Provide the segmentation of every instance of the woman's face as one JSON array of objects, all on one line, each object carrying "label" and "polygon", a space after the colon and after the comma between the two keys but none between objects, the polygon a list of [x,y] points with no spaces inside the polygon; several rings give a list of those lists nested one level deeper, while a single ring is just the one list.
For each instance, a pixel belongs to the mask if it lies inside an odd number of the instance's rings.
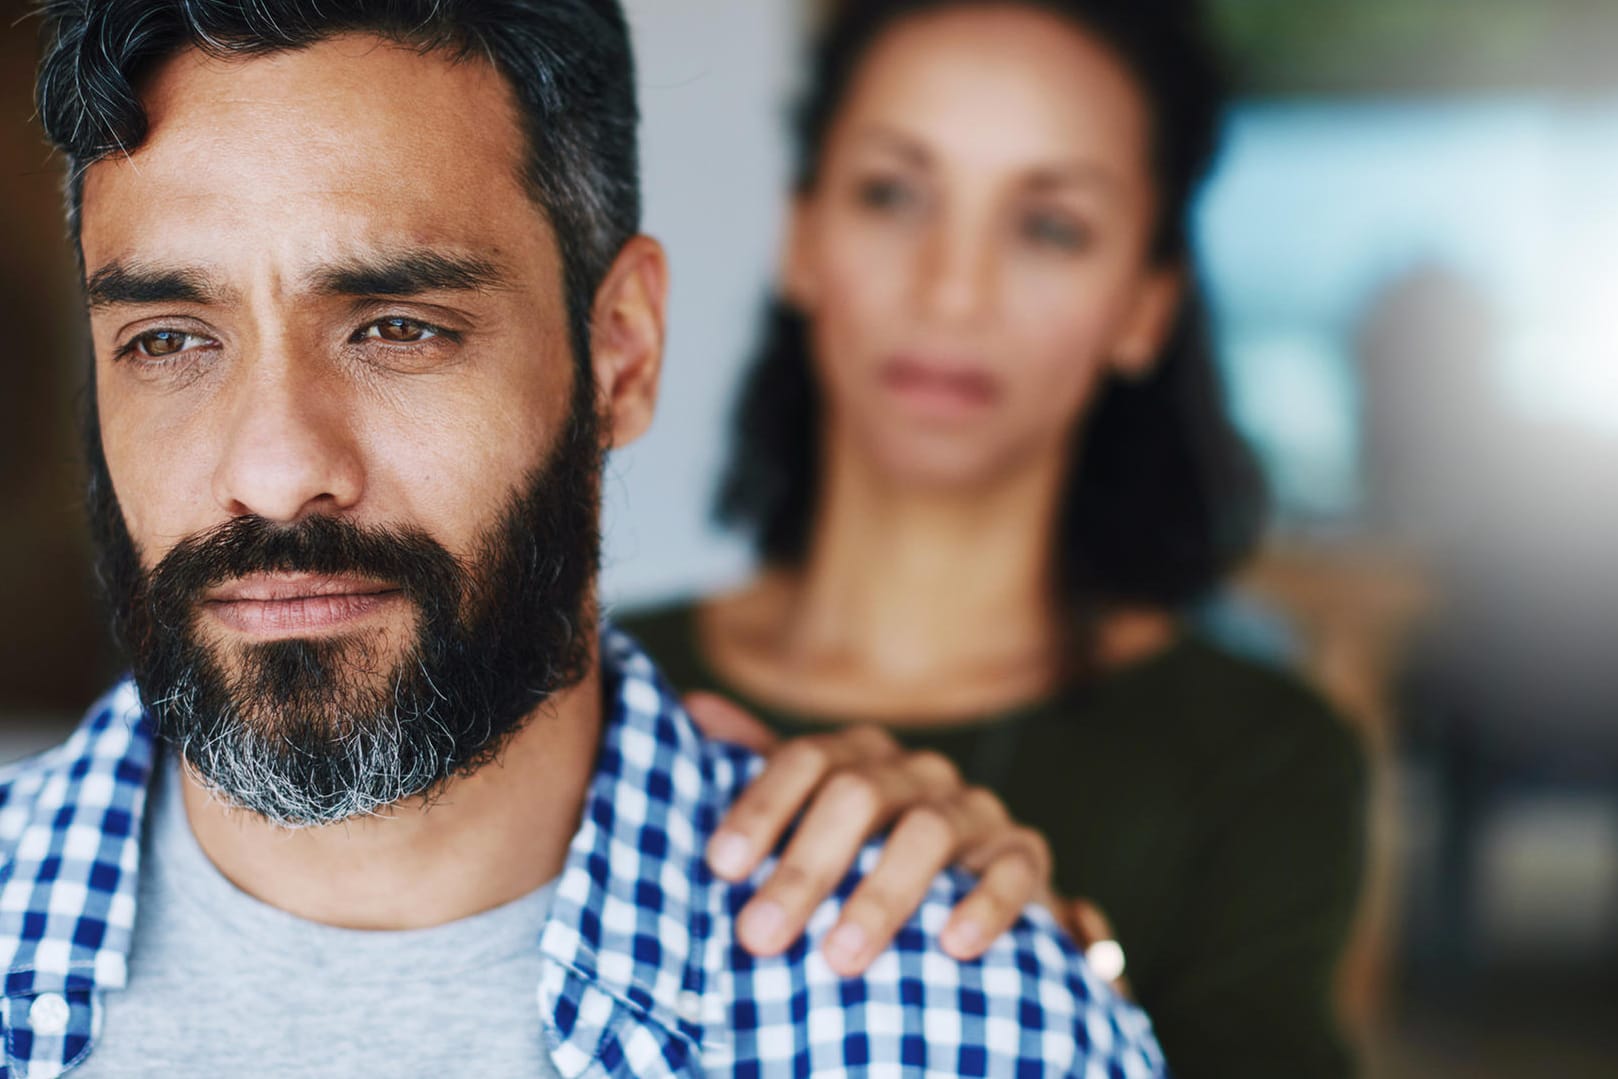
[{"label": "woman's face", "polygon": [[1108,372],[1140,373],[1153,361],[1178,303],[1178,277],[1150,260],[1155,219],[1148,108],[1132,76],[1108,48],[1066,20],[1029,8],[983,5],[914,16],[897,23],[871,46],[826,137],[816,184],[797,201],[784,271],[786,297],[806,314],[834,438],[846,438],[894,482],[950,487],[991,483],[1051,454],[1065,454],[1073,430]]}]

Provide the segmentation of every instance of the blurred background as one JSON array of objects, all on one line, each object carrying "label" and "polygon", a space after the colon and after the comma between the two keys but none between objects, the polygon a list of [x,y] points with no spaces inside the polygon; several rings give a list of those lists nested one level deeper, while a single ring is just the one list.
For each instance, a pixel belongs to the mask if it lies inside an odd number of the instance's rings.
[{"label": "blurred background", "polygon": [[[1199,231],[1230,390],[1243,428],[1263,455],[1280,508],[1269,546],[1208,621],[1230,644],[1296,664],[1360,726],[1379,763],[1373,866],[1359,938],[1342,971],[1342,1006],[1366,1038],[1371,1076],[1610,1076],[1618,1073],[1618,536],[1618,65],[1618,4],[1598,0],[1215,0],[1209,4],[1243,90],[1222,167],[1202,200]],[[605,593],[618,609],[707,590],[746,575],[747,549],[709,524],[708,509],[734,387],[773,265],[787,164],[782,122],[809,0],[630,0],[641,65],[648,229],[668,244],[674,265],[673,330],[661,415],[651,435],[610,464]],[[79,504],[81,477],[74,422],[85,354],[71,254],[62,240],[58,170],[31,116],[35,23],[9,0],[0,40],[0,299],[9,340],[0,403],[0,760],[50,744],[116,672],[92,590]]]}]

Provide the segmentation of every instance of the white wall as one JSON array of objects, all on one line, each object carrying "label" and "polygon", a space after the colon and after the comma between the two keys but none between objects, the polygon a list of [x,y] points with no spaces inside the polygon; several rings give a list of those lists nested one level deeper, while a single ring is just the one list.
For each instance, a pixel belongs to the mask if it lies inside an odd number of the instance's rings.
[{"label": "white wall", "polygon": [[773,271],[786,173],[785,111],[797,54],[797,0],[629,0],[640,74],[646,230],[666,243],[672,266],[671,332],[657,422],[646,438],[614,456],[607,473],[603,591],[609,603],[627,604],[703,590],[746,572],[746,550],[709,526],[709,506],[725,443],[730,403],[753,336],[764,289]]}]

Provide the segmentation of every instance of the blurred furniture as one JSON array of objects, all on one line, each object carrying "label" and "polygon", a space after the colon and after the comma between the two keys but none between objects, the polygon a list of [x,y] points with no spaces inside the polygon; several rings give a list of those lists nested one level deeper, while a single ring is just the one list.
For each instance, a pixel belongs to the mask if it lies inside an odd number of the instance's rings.
[{"label": "blurred furniture", "polygon": [[1395,898],[1399,887],[1397,796],[1391,764],[1395,741],[1398,688],[1412,637],[1434,606],[1434,591],[1425,559],[1418,553],[1369,540],[1347,537],[1340,539],[1280,539],[1272,543],[1237,581],[1237,593],[1283,615],[1293,634],[1295,664],[1363,736],[1372,765],[1367,875],[1359,922],[1339,973],[1339,1011],[1348,1029],[1363,1033],[1386,1007],[1396,946]]}]

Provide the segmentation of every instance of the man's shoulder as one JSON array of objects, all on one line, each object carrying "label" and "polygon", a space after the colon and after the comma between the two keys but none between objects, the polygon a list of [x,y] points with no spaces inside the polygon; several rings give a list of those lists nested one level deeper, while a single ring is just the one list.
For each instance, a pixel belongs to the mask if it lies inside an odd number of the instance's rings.
[{"label": "man's shoulder", "polygon": [[[1133,1077],[1162,1075],[1165,1067],[1146,1015],[1091,972],[1077,947],[1043,907],[1034,906],[976,962],[961,962],[944,953],[938,942],[951,913],[977,882],[969,874],[952,870],[939,875],[891,945],[859,978],[843,978],[831,969],[820,950],[849,896],[882,857],[885,842],[876,839],[862,850],[853,869],[812,916],[802,939],[778,957],[750,956],[727,931],[725,973],[736,1059],[792,1066],[801,1074],[866,1064],[875,1072],[901,1068],[931,1074],[1082,1075],[1099,1065],[1101,1074]],[[757,772],[758,764],[752,754],[726,746],[710,746],[715,775],[735,785],[732,796]],[[746,882],[716,884],[723,896],[717,907],[734,917],[777,865],[772,856]]]},{"label": "man's shoulder", "polygon": [[[952,909],[975,883],[963,873],[941,873],[892,945],[859,978],[843,979],[823,959],[820,947],[854,889],[882,856],[882,841],[869,844],[833,895],[815,911],[804,937],[782,955],[754,957],[735,941],[735,918],[776,864],[770,859],[746,882],[717,880],[703,861],[703,849],[725,810],[762,769],[762,759],[747,749],[705,738],[684,713],[674,690],[631,638],[609,631],[602,647],[612,708],[580,834],[560,888],[546,940],[549,954],[608,989],[619,1003],[666,1019],[667,1028],[701,1039],[704,1062],[745,1075],[883,1073],[1157,1076],[1164,1068],[1146,1016],[1099,981],[1048,912],[1034,907],[979,960],[961,963],[944,954],[937,941]],[[608,1024],[591,1020],[617,1007],[562,979],[554,989],[578,1041],[597,1044]],[[636,1061],[674,1052],[660,1041],[654,1049],[618,1047]]]},{"label": "man's shoulder", "polygon": [[[0,768],[0,864],[10,865],[30,831],[62,831],[74,821],[82,825],[81,807],[90,806],[111,809],[121,802],[119,788],[129,792],[144,788],[146,765],[150,755],[150,741],[145,731],[138,695],[132,683],[125,680],[111,689],[89,709],[78,727],[61,743],[41,753]],[[101,825],[115,829],[120,822],[117,815],[101,817]]]},{"label": "man's shoulder", "polygon": [[[134,915],[134,874],[138,864],[140,821],[152,756],[152,739],[133,686],[125,684],[103,697],[63,745],[0,772],[0,969],[6,970],[6,1001],[0,1017],[11,1052],[55,1068],[86,1045],[98,1024],[96,990],[123,986]],[[39,1019],[35,1005],[44,1006],[56,1033],[38,1039],[29,1024]]]}]

